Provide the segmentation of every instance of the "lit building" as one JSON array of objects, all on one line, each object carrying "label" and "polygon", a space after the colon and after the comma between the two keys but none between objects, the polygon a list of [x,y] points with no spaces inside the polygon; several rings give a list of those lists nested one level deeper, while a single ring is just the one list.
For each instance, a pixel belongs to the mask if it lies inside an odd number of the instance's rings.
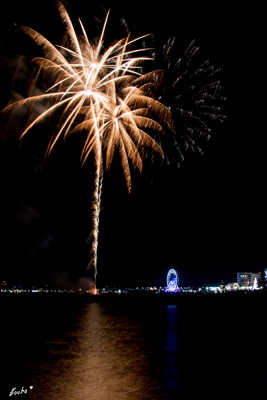
[{"label": "lit building", "polygon": [[258,283],[260,282],[261,278],[261,273],[245,272],[238,272],[237,275],[237,282],[239,287],[242,288],[246,288],[251,289],[257,287],[258,287]]},{"label": "lit building", "polygon": [[247,272],[238,272],[237,275],[237,282],[240,288],[241,287],[247,287],[251,286],[251,273]]}]

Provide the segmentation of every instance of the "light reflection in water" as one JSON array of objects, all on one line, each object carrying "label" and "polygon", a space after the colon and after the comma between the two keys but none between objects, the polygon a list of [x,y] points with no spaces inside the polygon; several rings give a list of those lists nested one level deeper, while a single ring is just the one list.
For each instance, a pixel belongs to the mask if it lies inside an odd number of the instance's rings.
[{"label": "light reflection in water", "polygon": [[177,391],[178,372],[177,363],[178,362],[177,358],[178,354],[177,343],[177,312],[176,305],[166,305],[167,321],[167,327],[165,351],[165,380],[167,384],[168,391],[170,396],[175,396],[175,392]]},{"label": "light reflection in water", "polygon": [[93,303],[86,306],[75,323],[75,329],[71,326],[67,326],[63,336],[47,343],[48,353],[44,360],[39,360],[38,369],[42,364],[42,370],[35,374],[33,385],[39,389],[35,392],[37,400],[59,400],[63,399],[74,400],[138,400],[142,399],[153,400],[163,400],[167,398],[156,376],[153,372],[149,351],[146,346],[142,326],[135,320],[131,320],[126,313],[112,313],[100,304]]}]

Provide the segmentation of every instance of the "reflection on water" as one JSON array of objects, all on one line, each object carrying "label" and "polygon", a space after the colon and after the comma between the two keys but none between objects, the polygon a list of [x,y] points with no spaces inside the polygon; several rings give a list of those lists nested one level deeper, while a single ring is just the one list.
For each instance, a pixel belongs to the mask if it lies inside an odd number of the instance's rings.
[{"label": "reflection on water", "polygon": [[27,359],[24,364],[24,387],[32,384],[34,388],[31,394],[31,398],[50,400],[60,399],[79,400],[112,400],[149,399],[154,400],[167,398],[163,388],[159,383],[160,379],[152,364],[150,346],[146,344],[142,325],[135,318],[131,319],[124,311],[120,313],[104,305],[92,303],[80,309],[78,315],[68,318],[67,312],[61,323],[61,329],[56,327],[54,334],[47,334],[41,346],[36,349],[36,353],[24,355]]},{"label": "reflection on water", "polygon": [[[177,305],[167,305],[151,302],[119,301],[113,304],[101,304],[67,299],[50,299],[44,298],[33,302],[33,298],[8,301],[1,305],[1,336],[0,349],[1,355],[2,385],[0,389],[5,392],[0,399],[10,399],[8,395],[12,387],[33,387],[30,394],[15,397],[42,400],[172,400],[212,394],[219,390],[228,393],[230,385],[239,393],[242,388],[236,384],[240,379],[249,383],[254,392],[258,388],[266,387],[266,375],[261,365],[260,351],[244,352],[239,349],[254,349],[254,343],[263,343],[264,332],[263,305],[260,300],[254,304],[241,299],[229,303],[225,300],[219,300],[211,307],[210,299],[206,301],[198,299],[180,301]],[[253,323],[246,324],[248,312],[253,312]]]},{"label": "reflection on water", "polygon": [[166,342],[165,365],[165,378],[167,385],[169,395],[174,397],[175,395],[178,384],[178,373],[177,364],[178,360],[177,345],[177,339],[178,335],[177,328],[177,314],[176,305],[166,305],[167,313],[167,321]]},{"label": "reflection on water", "polygon": [[[100,304],[89,304],[80,317],[75,331],[70,332],[71,338],[67,333],[58,347],[61,356],[53,367],[59,374],[49,374],[49,383],[44,381],[44,387],[40,386],[40,393],[47,399],[48,392],[53,395],[56,387],[57,398],[67,399],[101,399],[105,400],[114,399],[126,399],[157,398],[157,382],[153,381],[153,377],[147,375],[149,370],[149,361],[145,351],[143,339],[140,328],[124,315],[108,315]],[[66,348],[62,352],[62,346]]]}]

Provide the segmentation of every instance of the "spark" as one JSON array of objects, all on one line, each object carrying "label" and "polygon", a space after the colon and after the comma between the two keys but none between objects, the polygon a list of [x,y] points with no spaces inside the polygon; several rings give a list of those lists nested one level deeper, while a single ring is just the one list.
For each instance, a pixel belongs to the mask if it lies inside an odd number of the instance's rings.
[{"label": "spark", "polygon": [[173,163],[179,166],[188,152],[197,152],[202,154],[205,149],[207,140],[209,140],[217,125],[225,120],[224,109],[225,98],[222,94],[222,90],[221,77],[222,69],[213,65],[209,59],[203,58],[200,47],[196,45],[196,40],[191,41],[182,55],[179,55],[179,46],[175,37],[171,37],[166,41],[161,38],[153,36],[154,58],[150,78],[156,84],[152,86],[155,97],[169,107],[172,114],[172,122],[175,135],[169,135],[163,142],[160,136],[157,136],[158,143],[162,145],[163,150],[167,147],[165,160],[168,164]]},{"label": "spark", "polygon": [[[107,13],[100,36],[96,45],[90,43],[84,27],[80,20],[81,34],[77,36],[70,18],[64,6],[58,2],[58,9],[68,36],[68,45],[56,46],[49,41],[41,34],[29,27],[22,27],[23,31],[35,41],[43,50],[44,57],[36,57],[34,61],[38,67],[38,78],[50,83],[44,93],[28,97],[10,104],[6,107],[4,111],[27,106],[32,106],[45,101],[47,105],[43,111],[33,117],[20,134],[20,140],[34,127],[54,114],[59,117],[59,123],[57,129],[53,131],[45,155],[49,155],[60,138],[66,138],[77,131],[83,135],[83,145],[81,153],[81,164],[85,164],[90,153],[94,153],[95,167],[95,177],[91,212],[92,218],[92,230],[89,240],[91,246],[89,267],[93,267],[96,275],[99,220],[103,174],[103,162],[105,158],[105,167],[110,168],[115,151],[118,151],[128,190],[131,191],[131,175],[129,162],[141,172],[143,148],[149,147],[163,156],[163,152],[161,148],[151,135],[151,131],[164,132],[163,125],[172,118],[168,108],[149,95],[146,90],[149,85],[148,76],[142,78],[141,63],[152,58],[141,54],[151,49],[138,48],[134,49],[129,48],[134,44],[147,36],[146,35],[130,40],[129,35],[104,50],[104,36],[109,14]],[[157,115],[159,122],[154,119]]]}]

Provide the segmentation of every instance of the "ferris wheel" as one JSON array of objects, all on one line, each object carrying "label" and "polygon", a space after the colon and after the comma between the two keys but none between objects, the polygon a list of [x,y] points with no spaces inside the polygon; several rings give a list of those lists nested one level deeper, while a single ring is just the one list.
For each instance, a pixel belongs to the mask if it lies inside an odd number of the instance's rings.
[{"label": "ferris wheel", "polygon": [[166,281],[167,285],[166,290],[168,292],[175,292],[179,291],[179,277],[177,271],[174,269],[172,268],[168,270]]}]

